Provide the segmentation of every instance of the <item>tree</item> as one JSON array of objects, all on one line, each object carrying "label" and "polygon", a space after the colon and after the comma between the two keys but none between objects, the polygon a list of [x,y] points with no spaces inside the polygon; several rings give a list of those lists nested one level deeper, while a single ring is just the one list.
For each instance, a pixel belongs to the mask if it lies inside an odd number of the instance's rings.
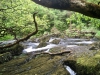
[{"label": "tree", "polygon": [[10,39],[17,39],[22,37],[26,35],[31,32],[34,28],[35,29],[32,25],[33,25],[32,21],[33,21],[32,15],[34,11],[33,7],[30,7],[34,4],[29,0],[28,1],[26,0],[0,0],[0,41],[5,37],[4,41],[5,40]]},{"label": "tree", "polygon": [[29,39],[32,35],[35,35],[38,31],[37,23],[35,19],[35,15],[38,13],[34,13],[33,16],[34,21],[33,19],[33,21],[35,25],[36,30],[30,33],[24,37],[20,39],[17,39],[14,43],[5,45],[4,46],[0,46],[0,49],[2,49],[14,46],[15,45],[22,41]]},{"label": "tree", "polygon": [[68,10],[78,12],[87,16],[100,19],[100,6],[97,4],[91,3],[81,0],[31,0],[38,4],[51,8],[59,9],[64,10]]}]

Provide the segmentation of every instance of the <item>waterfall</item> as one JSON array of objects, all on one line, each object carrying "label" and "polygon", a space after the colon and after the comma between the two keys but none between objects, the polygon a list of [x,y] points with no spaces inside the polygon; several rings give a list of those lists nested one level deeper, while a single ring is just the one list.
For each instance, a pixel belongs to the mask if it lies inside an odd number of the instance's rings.
[{"label": "waterfall", "polygon": [[76,73],[68,66],[64,65],[64,66],[66,69],[70,74],[71,75],[76,75]]}]

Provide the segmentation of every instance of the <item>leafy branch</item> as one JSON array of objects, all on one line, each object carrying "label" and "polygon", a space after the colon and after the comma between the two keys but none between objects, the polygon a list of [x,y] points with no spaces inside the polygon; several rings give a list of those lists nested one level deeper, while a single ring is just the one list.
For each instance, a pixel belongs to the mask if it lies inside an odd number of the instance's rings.
[{"label": "leafy branch", "polygon": [[20,39],[17,39],[14,43],[5,45],[4,46],[0,46],[0,49],[11,47],[19,43],[20,42],[21,42],[28,39],[33,35],[35,35],[38,31],[37,23],[35,17],[35,15],[38,13],[34,13],[33,16],[34,21],[33,19],[33,21],[35,25],[35,29],[37,29],[31,33]]}]

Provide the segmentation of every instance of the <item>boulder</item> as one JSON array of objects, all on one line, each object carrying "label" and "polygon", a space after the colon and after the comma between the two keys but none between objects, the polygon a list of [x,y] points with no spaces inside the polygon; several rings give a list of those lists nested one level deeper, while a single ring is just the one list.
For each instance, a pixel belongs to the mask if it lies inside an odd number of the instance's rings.
[{"label": "boulder", "polygon": [[36,47],[39,48],[47,46],[47,44],[48,43],[42,42]]},{"label": "boulder", "polygon": [[20,45],[18,44],[15,45],[9,48],[0,49],[0,54],[7,52],[9,52],[13,55],[12,56],[20,55],[22,52],[24,48]]},{"label": "boulder", "polygon": [[60,44],[58,43],[62,40],[58,39],[54,39],[51,43],[56,44]]}]

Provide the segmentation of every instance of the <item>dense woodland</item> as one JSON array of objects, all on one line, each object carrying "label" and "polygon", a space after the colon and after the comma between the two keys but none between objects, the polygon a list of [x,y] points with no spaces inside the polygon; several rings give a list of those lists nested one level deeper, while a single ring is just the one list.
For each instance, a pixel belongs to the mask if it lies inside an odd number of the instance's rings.
[{"label": "dense woodland", "polygon": [[[79,13],[65,10],[60,10],[44,7],[33,2],[34,1],[28,0],[0,0],[0,41],[7,40],[18,39],[23,37],[36,30],[35,29],[35,28],[33,20],[33,13],[37,12],[36,16],[36,21],[38,25],[38,33],[33,37],[37,37],[45,34],[60,33],[68,35],[68,32],[70,36],[70,32],[71,34],[70,30],[73,29],[77,31],[88,32],[96,32],[96,34],[95,36],[99,38],[100,36],[100,20],[98,19],[89,17]],[[88,0],[86,1],[91,2],[97,4],[98,4],[99,0]]]}]

